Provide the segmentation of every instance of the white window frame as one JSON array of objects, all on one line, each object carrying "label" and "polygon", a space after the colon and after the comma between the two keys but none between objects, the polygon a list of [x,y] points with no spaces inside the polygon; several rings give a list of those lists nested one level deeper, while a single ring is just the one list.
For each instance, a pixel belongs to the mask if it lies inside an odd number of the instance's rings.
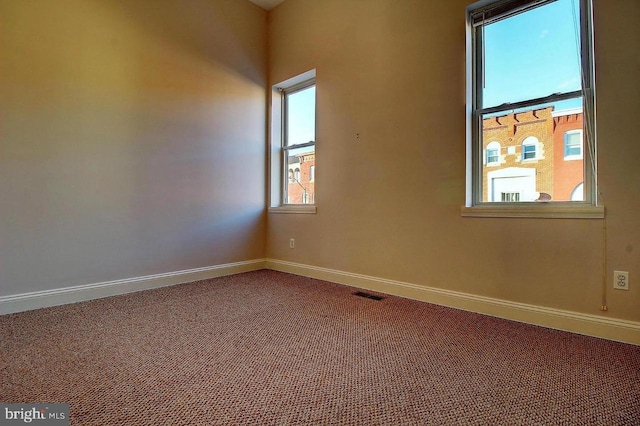
[{"label": "white window frame", "polygon": [[[487,146],[485,152],[485,161],[486,165],[490,166],[493,165],[499,165],[501,162],[501,146],[499,142],[497,141],[491,141]],[[497,159],[494,161],[489,161],[492,156],[491,157],[489,153],[493,151],[497,151],[497,156],[496,154]]]},{"label": "white window frame", "polygon": [[[583,130],[579,129],[569,130],[564,132],[563,139],[563,153],[565,161],[578,160],[582,160],[584,156],[583,157],[584,147]],[[568,135],[579,134],[580,136],[580,153],[576,155],[566,155],[567,147]]]},{"label": "white window frame", "polygon": [[[522,151],[521,152],[521,162],[535,161],[539,159],[540,155],[540,144],[537,138],[533,136],[529,136],[522,141],[521,147]],[[531,158],[525,158],[526,147],[531,147],[531,146],[535,147],[533,152],[534,156]]]},{"label": "white window frame", "polygon": [[[483,78],[482,49],[482,25],[543,5],[554,0],[482,0],[466,7],[466,84],[467,88],[466,105],[466,191],[465,204],[461,210],[462,216],[471,217],[521,217],[544,218],[604,218],[604,207],[598,205],[596,186],[595,97],[595,73],[593,59],[592,0],[579,0],[581,13],[579,25],[581,33],[581,70],[583,75],[582,89],[578,91],[551,95],[542,98],[532,99],[490,108],[481,108],[481,82]],[[584,114],[583,127],[590,140],[584,144],[583,152],[585,159],[585,202],[570,201],[538,203],[534,202],[506,203],[483,202],[483,167],[482,120],[484,115],[519,109],[562,100],[578,97],[582,97],[583,109],[591,114]],[[536,146],[536,155],[539,159],[540,146]]]},{"label": "white window frame", "polygon": [[[316,70],[312,69],[272,86],[271,95],[270,134],[269,167],[269,204],[268,213],[316,214],[317,210],[315,204],[285,204],[284,200],[289,179],[285,156],[288,150],[312,145],[316,147],[316,140],[288,147],[286,141],[286,95],[306,88],[315,85]],[[315,202],[315,194],[312,201]]]}]

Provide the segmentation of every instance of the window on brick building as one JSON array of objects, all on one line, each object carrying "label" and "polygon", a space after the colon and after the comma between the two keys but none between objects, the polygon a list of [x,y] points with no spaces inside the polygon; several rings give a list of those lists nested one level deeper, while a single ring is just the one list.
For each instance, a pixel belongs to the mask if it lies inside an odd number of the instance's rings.
[{"label": "window on brick building", "polygon": [[564,133],[564,160],[578,160],[583,158],[583,145],[582,130],[572,130]]},{"label": "window on brick building", "polygon": [[498,164],[500,160],[500,143],[496,141],[488,143],[486,150],[486,165],[494,164]]},{"label": "window on brick building", "polygon": [[522,160],[534,160],[537,158],[538,146],[538,139],[530,136],[525,139],[522,144]]},{"label": "window on brick building", "polygon": [[[594,116],[593,40],[591,17],[591,0],[482,0],[467,7],[467,188],[465,213],[472,216],[475,207],[503,209],[542,209],[551,204],[561,202],[567,208],[580,204],[584,207],[597,205],[595,186],[595,159]],[[579,150],[586,161],[561,171],[563,157],[578,155]],[[562,122],[557,113],[564,110],[583,110],[579,122],[573,117]],[[584,194],[581,199],[569,190],[582,182]],[[500,188],[510,188],[503,198]],[[496,144],[504,153],[495,150]]]},{"label": "window on brick building", "polygon": [[502,192],[501,195],[501,201],[504,202],[519,202],[520,200],[520,194],[516,192]]},{"label": "window on brick building", "polygon": [[311,167],[315,172],[316,95],[315,70],[311,70],[274,86],[272,93],[272,122],[270,164],[270,212],[303,213],[315,213],[315,207],[310,205],[315,201],[315,185],[309,178]]}]

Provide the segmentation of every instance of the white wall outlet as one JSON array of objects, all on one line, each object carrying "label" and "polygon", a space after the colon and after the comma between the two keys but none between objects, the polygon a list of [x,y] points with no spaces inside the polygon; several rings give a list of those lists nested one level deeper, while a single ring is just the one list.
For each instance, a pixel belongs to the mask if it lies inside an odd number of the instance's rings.
[{"label": "white wall outlet", "polygon": [[629,290],[629,273],[626,271],[614,271],[614,282],[613,280],[614,289],[627,290]]},{"label": "white wall outlet", "polygon": [[290,249],[294,249],[295,247],[295,239],[293,238],[291,238],[289,242],[289,245]]}]

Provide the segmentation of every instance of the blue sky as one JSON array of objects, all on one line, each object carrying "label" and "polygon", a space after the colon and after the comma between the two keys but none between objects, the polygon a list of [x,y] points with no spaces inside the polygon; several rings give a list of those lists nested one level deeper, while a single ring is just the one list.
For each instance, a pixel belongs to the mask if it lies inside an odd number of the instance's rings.
[{"label": "blue sky", "polygon": [[[496,106],[506,102],[512,102],[541,97],[560,92],[568,92],[581,89],[578,48],[579,44],[579,34],[575,22],[579,22],[578,0],[558,0],[549,4],[489,25],[485,26],[485,88],[483,94],[483,108]],[[581,102],[572,101],[568,107],[579,106]]]},{"label": "blue sky", "polygon": [[293,93],[288,96],[288,145],[292,145],[304,143],[311,141],[315,141],[315,86]]},{"label": "blue sky", "polygon": [[[575,24],[579,21],[578,0],[558,0],[548,4],[486,26],[485,31],[485,88],[483,94],[483,108],[499,105],[506,102],[513,102],[546,96],[554,93],[575,91],[581,89],[578,48],[579,44],[579,32]],[[289,145],[304,143],[315,140],[315,86],[291,94],[288,98]],[[581,99],[571,99],[556,104],[556,110],[581,106]]]}]

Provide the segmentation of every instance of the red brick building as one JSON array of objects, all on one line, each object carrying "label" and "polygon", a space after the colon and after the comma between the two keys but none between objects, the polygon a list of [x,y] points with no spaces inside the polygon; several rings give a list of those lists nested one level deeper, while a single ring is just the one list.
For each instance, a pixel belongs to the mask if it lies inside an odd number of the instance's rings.
[{"label": "red brick building", "polygon": [[287,204],[315,204],[315,150],[289,157],[288,181],[287,186]]},{"label": "red brick building", "polygon": [[554,140],[554,197],[558,200],[572,200],[576,201],[584,199],[583,181],[584,177],[583,114],[582,109],[576,109],[552,112],[554,128],[553,134]]},{"label": "red brick building", "polygon": [[[483,202],[576,201],[583,199],[584,162],[583,131],[583,114],[581,108],[557,111],[552,107],[537,109],[488,118],[483,121]],[[287,204],[315,204],[315,150],[308,152],[297,154],[289,158],[287,190]]]},{"label": "red brick building", "polygon": [[582,109],[555,112],[553,107],[537,109],[488,118],[483,121],[483,202],[514,202],[582,200],[583,165],[582,130]]}]

